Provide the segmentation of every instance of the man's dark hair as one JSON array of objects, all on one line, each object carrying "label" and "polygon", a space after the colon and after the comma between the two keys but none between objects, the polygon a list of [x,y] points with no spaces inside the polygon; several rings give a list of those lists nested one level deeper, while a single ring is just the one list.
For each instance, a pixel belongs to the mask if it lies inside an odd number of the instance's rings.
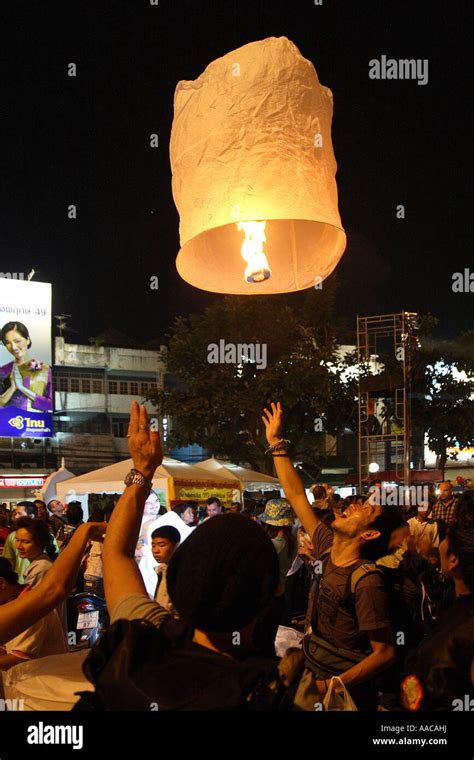
[{"label": "man's dark hair", "polygon": [[171,526],[161,526],[154,530],[151,535],[151,539],[160,538],[168,539],[171,543],[176,544],[180,543],[181,539],[180,533],[175,527]]},{"label": "man's dark hair", "polygon": [[322,486],[314,486],[312,490],[312,493],[315,500],[321,500],[326,498],[327,494],[326,489]]},{"label": "man's dark hair", "polygon": [[97,507],[96,507],[90,515],[88,519],[88,522],[104,522],[105,520],[105,509],[103,510]]},{"label": "man's dark hair", "polygon": [[285,540],[287,552],[288,556],[292,557],[295,551],[295,540],[293,536],[293,526],[290,525],[286,526],[276,526],[265,523],[260,523],[261,527],[271,540],[277,537],[280,532],[281,531]]},{"label": "man's dark hair", "polygon": [[72,501],[68,503],[67,510],[67,518],[68,524],[75,526],[79,525],[83,520],[84,515],[81,503],[78,501]]},{"label": "man's dark hair", "polygon": [[447,527],[446,537],[448,544],[448,552],[456,555],[466,584],[472,593],[474,590],[474,489],[463,492],[458,503],[455,523]]},{"label": "man's dark hair", "polygon": [[207,499],[206,504],[209,506],[213,504],[215,504],[221,507],[222,505],[220,499],[216,497],[209,497],[211,498]]},{"label": "man's dark hair", "polygon": [[99,521],[99,522],[104,521],[109,522],[112,514],[116,506],[117,502],[113,501],[112,503],[109,503],[104,507],[102,516],[100,520],[95,520],[96,522]]},{"label": "man's dark hair", "polygon": [[25,509],[28,516],[37,518],[37,508],[33,502],[25,501],[20,501],[19,503],[18,501],[16,507],[21,507]]},{"label": "man's dark hair", "polygon": [[375,561],[389,552],[389,545],[392,532],[400,526],[400,516],[398,512],[392,508],[384,507],[382,512],[376,516],[372,522],[367,526],[366,530],[376,530],[380,532],[380,537],[363,542],[361,552],[361,557],[370,560]]},{"label": "man's dark hair", "polygon": [[193,504],[195,503],[185,501],[180,503],[173,506],[172,511],[179,515],[181,517],[187,509],[191,508],[194,513],[194,509]]},{"label": "man's dark hair", "polygon": [[10,562],[6,558],[0,557],[0,578],[2,578],[9,583],[13,584],[18,582],[18,575],[12,569]]}]

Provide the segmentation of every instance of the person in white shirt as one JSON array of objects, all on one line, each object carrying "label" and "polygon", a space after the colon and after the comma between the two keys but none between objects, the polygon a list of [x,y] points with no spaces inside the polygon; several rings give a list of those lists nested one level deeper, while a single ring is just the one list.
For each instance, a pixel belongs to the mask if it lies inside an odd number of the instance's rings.
[{"label": "person in white shirt", "polygon": [[[66,640],[60,619],[56,610],[52,610],[23,631],[6,642],[1,642],[0,651],[0,670],[7,670],[11,667],[24,661],[54,654],[60,654],[68,652]],[[18,584],[18,575],[11,569],[9,561],[0,557],[0,606],[30,593],[31,586]]]},{"label": "person in white shirt", "polygon": [[439,531],[437,522],[429,519],[430,509],[428,504],[424,503],[418,507],[418,514],[408,520],[409,531],[415,546],[416,551],[420,554],[425,555],[431,549],[439,547]]},{"label": "person in white shirt", "polygon": [[101,539],[107,527],[105,523],[91,522],[78,527],[69,545],[53,564],[39,584],[27,593],[21,593],[17,596],[13,595],[3,595],[0,604],[0,642],[8,641],[36,623],[40,618],[45,616],[70,594],[75,584],[81,561],[88,541]]}]

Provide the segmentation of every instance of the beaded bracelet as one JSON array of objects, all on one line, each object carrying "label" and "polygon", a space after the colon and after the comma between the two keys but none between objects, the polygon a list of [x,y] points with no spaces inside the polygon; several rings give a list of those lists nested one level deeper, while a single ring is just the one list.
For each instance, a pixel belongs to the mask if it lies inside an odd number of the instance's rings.
[{"label": "beaded bracelet", "polygon": [[271,445],[266,449],[265,454],[273,452],[278,450],[281,448],[286,448],[286,444],[290,444],[290,441],[287,439],[281,439],[275,443]]}]

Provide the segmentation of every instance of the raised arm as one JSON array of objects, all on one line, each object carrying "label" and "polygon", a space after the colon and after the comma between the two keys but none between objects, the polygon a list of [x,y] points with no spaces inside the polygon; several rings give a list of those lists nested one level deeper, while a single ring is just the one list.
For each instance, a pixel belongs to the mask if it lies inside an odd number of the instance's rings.
[{"label": "raised arm", "polygon": [[57,606],[73,589],[85,549],[89,540],[100,540],[107,527],[107,523],[85,523],[77,528],[68,545],[55,561],[38,586],[19,598],[0,607],[0,642],[9,640],[31,626]]},{"label": "raised arm", "polygon": [[[102,555],[104,571],[104,586],[107,605],[111,615],[121,599],[134,594],[147,594],[142,578],[135,559],[135,549],[139,534],[145,502],[149,494],[149,486],[134,484],[127,487],[117,503],[110,520]],[[156,469],[161,464],[163,457],[159,432],[150,432],[146,408],[133,401],[131,411],[128,436],[129,450],[133,460],[134,468],[150,481]]]},{"label": "raised arm", "polygon": [[[274,455],[274,459],[277,475],[287,498],[309,536],[312,538],[315,530],[321,523],[308,501],[302,481],[292,464],[286,448],[282,446]],[[271,409],[264,409],[263,421],[265,425],[267,441],[272,446],[282,440],[282,424],[283,412],[280,402],[271,403]]]}]

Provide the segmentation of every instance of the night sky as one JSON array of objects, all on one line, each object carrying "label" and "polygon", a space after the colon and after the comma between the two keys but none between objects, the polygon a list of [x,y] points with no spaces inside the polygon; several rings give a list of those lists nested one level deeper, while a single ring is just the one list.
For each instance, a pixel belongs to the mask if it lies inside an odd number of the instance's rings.
[{"label": "night sky", "polygon": [[[178,218],[172,196],[168,145],[173,113],[173,93],[179,79],[196,79],[212,60],[246,43],[272,36],[287,36],[314,65],[320,79],[334,94],[333,142],[338,166],[339,209],[350,244],[337,270],[341,284],[337,309],[346,318],[405,309],[439,315],[446,336],[474,327],[473,294],[452,292],[452,273],[473,265],[471,176],[469,162],[472,151],[470,40],[465,3],[326,0],[319,7],[311,0],[292,2],[241,0],[202,1],[160,0],[156,8],[147,0],[98,2],[4,1],[0,12],[3,62],[1,110],[2,152],[0,225],[1,271],[26,272],[36,269],[36,280],[53,282],[54,313],[71,314],[69,341],[85,340],[112,326],[144,344],[163,335],[176,314],[197,310],[221,297],[199,291],[180,280],[174,264],[179,247]],[[423,86],[412,80],[369,80],[370,58],[429,59],[429,83]],[[78,219],[67,220],[67,205],[77,204]],[[159,133],[160,148],[149,146],[150,133]],[[396,205],[405,204],[406,219],[396,219]],[[152,275],[160,277],[158,293],[148,287]],[[66,75],[69,62],[77,64],[77,77]]]}]

